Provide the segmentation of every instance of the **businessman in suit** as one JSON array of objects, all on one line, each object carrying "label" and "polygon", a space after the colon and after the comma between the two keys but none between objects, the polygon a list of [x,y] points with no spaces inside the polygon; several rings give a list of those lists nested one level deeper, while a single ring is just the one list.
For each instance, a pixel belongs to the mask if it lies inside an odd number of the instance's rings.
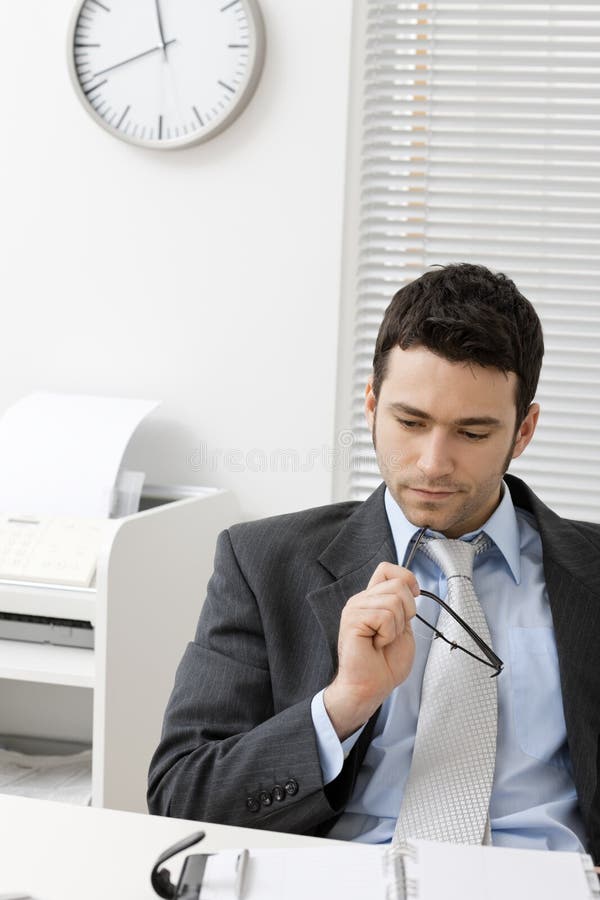
[{"label": "businessman in suit", "polygon": [[587,851],[600,860],[600,666],[596,663],[600,634],[600,526],[562,519],[542,503],[522,480],[504,473],[533,437],[539,414],[534,398],[543,356],[543,340],[538,315],[509,279],[479,266],[460,264],[432,270],[398,291],[387,310],[377,339],[372,376],[366,387],[365,408],[384,482],[366,501],[341,503],[236,526],[219,535],[213,574],[195,638],[184,653],[165,715],[162,737],[150,767],[148,802],[152,813],[283,831],[374,842],[391,840],[411,768],[424,673],[431,642],[416,638],[415,610],[436,616],[419,592],[424,588],[444,597],[444,575],[421,553],[408,570],[404,565],[420,527],[441,539],[469,539],[483,531],[489,549],[475,558],[473,578],[495,650],[506,665],[497,680],[497,744],[488,818],[492,844]]}]

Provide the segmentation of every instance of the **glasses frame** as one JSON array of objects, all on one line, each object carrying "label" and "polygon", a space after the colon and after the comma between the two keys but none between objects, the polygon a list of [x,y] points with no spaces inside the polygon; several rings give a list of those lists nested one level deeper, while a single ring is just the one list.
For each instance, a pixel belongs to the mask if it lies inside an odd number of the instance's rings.
[{"label": "glasses frame", "polygon": [[[479,648],[486,658],[485,659],[464,647],[460,644],[447,638],[439,629],[428,622],[417,613],[415,617],[434,632],[434,640],[440,638],[450,646],[450,651],[458,649],[487,666],[495,670],[491,677],[497,677],[502,671],[504,666],[503,662],[486,642],[443,600],[434,593],[424,590],[420,590],[420,594],[436,601],[464,630]],[[429,526],[424,526],[419,531],[404,567],[409,569],[422,539]]]}]

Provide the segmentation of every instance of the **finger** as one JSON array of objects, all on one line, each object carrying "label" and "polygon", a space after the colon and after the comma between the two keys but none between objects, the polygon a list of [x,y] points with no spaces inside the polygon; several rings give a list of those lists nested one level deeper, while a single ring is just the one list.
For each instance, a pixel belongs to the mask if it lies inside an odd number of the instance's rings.
[{"label": "finger", "polygon": [[[417,614],[415,598],[407,585],[398,582],[392,591],[385,591],[385,585],[379,585],[367,592],[360,605],[364,607],[383,605],[394,610],[397,620],[398,631],[406,629],[407,623]],[[386,582],[387,585],[394,585],[394,582]]]},{"label": "finger", "polygon": [[391,609],[384,607],[375,607],[367,610],[351,610],[346,617],[345,627],[360,638],[367,638],[373,641],[375,647],[379,649],[394,641],[403,628],[398,628],[397,617]]},{"label": "finger", "polygon": [[387,581],[377,585],[352,597],[345,606],[349,609],[364,609],[375,608],[379,606],[385,606],[391,609],[401,611],[401,617],[398,622],[398,626],[401,630],[404,626],[404,621],[413,617],[416,613],[416,606],[415,599],[410,588],[403,580],[397,579],[391,581]]},{"label": "finger", "polygon": [[414,596],[410,596],[404,603],[404,608],[405,616],[407,623],[415,617],[417,612],[416,604]]},{"label": "finger", "polygon": [[400,598],[406,598],[415,599],[415,595],[412,589],[411,583],[408,583],[404,577],[400,577],[384,581],[373,585],[369,587],[362,593],[368,597],[386,594],[395,594]]},{"label": "finger", "polygon": [[373,615],[378,615],[382,610],[386,610],[394,617],[397,633],[399,634],[407,630],[408,623],[416,612],[416,606],[414,598],[404,585],[402,597],[395,593],[380,593],[376,594],[366,593],[355,596],[347,605],[342,615],[343,624],[350,622],[354,624],[361,619],[366,623],[371,623]]},{"label": "finger", "polygon": [[387,562],[382,562],[377,566],[372,575],[367,586],[367,590],[377,584],[400,577],[405,580],[414,596],[418,596],[420,592],[419,586],[416,578],[413,573],[409,570],[398,565]]}]

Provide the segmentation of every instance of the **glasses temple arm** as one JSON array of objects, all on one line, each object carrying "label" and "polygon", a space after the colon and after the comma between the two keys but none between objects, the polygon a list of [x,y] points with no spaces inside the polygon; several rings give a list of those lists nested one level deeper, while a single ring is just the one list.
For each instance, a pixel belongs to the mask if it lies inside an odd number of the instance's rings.
[{"label": "glasses temple arm", "polygon": [[[422,589],[421,594],[435,600],[460,624],[489,660],[479,660],[495,670],[494,678],[503,670],[503,662],[479,635],[438,596]],[[418,532],[405,564],[405,568],[409,568],[414,558],[420,543],[429,526],[424,526]],[[443,634],[417,614],[417,618],[433,630],[436,636],[441,638],[452,647],[458,647],[473,658],[480,659],[475,654],[452,641],[448,640]]]},{"label": "glasses temple arm", "polygon": [[[446,610],[449,614],[469,635],[489,661],[485,663],[496,670],[497,675],[503,670],[503,662],[480,636],[444,601],[436,595],[426,590],[421,590],[421,594],[434,600]],[[459,647],[466,653],[472,657],[477,658],[472,652],[449,640],[440,632],[424,620],[417,613],[417,618],[429,626],[436,634],[436,636],[441,637],[449,644]]]}]

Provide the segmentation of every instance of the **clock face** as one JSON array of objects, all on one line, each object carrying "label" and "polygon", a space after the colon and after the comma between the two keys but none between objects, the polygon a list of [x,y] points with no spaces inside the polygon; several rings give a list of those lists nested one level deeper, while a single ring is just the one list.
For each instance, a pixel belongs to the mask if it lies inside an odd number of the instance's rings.
[{"label": "clock face", "polygon": [[201,142],[213,136],[229,124],[245,106],[254,91],[262,66],[264,47],[264,35],[261,16],[255,0],[85,0],[77,6],[70,29],[68,50],[71,74],[79,98],[95,120],[116,136],[135,144],[156,148],[174,148]]}]

